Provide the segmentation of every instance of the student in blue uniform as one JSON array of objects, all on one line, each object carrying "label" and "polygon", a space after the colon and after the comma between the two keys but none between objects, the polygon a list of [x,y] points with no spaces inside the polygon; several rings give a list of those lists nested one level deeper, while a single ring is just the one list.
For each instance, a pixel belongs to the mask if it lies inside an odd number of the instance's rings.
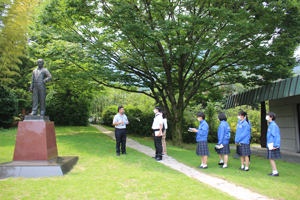
[{"label": "student in blue uniform", "polygon": [[[223,145],[223,148],[219,149],[216,149],[218,156],[219,154],[220,161],[219,165],[223,165],[219,168],[227,168],[228,160],[228,156],[230,153],[229,141],[230,137],[230,130],[231,130],[229,125],[227,122],[227,118],[225,114],[224,113],[220,113],[218,116],[220,123],[218,130],[218,144],[216,145]],[[224,156],[224,162],[223,159],[223,154]]]},{"label": "student in blue uniform", "polygon": [[196,137],[197,145],[196,155],[201,156],[201,165],[197,168],[203,169],[207,169],[207,156],[210,156],[207,143],[207,138],[209,130],[209,127],[206,121],[205,120],[205,115],[203,112],[199,112],[197,115],[197,117],[200,122],[198,129],[193,128],[193,132],[195,132],[197,133]]},{"label": "student in blue uniform", "polygon": [[[237,146],[237,151],[236,153],[240,156],[241,162],[241,166],[239,169],[246,171],[249,171],[249,157],[247,156],[251,155],[250,144],[250,140],[251,136],[250,131],[250,126],[247,120],[247,113],[243,111],[240,111],[238,114],[238,119],[240,120],[237,125],[236,133],[235,138],[235,143]],[[245,162],[246,168],[244,165],[244,160]]]},{"label": "student in blue uniform", "polygon": [[280,159],[281,157],[280,148],[280,144],[281,140],[279,127],[278,126],[275,122],[276,116],[276,114],[272,112],[269,112],[266,117],[266,119],[269,123],[269,125],[267,133],[267,148],[268,146],[267,154],[267,158],[268,160],[269,158],[272,169],[272,173],[268,174],[270,176],[279,176],[274,159]]}]

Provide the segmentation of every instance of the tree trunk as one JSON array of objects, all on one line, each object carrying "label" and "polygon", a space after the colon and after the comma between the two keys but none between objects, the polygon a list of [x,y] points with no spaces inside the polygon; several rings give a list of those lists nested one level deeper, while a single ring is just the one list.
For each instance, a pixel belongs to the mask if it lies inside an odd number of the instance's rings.
[{"label": "tree trunk", "polygon": [[171,118],[172,132],[172,139],[173,145],[180,146],[181,148],[183,144],[182,137],[182,130],[183,114],[183,110],[181,109],[174,111],[175,116]]}]

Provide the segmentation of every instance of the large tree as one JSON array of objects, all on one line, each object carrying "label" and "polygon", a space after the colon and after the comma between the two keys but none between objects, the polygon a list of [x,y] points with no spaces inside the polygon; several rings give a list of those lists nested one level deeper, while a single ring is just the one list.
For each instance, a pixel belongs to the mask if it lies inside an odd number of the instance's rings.
[{"label": "large tree", "polygon": [[[51,54],[52,59],[64,59],[74,66],[81,70],[92,80],[106,86],[133,92],[142,93],[153,98],[168,111],[169,123],[171,123],[173,140],[177,145],[182,143],[182,126],[183,112],[193,96],[220,86],[236,83],[252,86],[265,84],[280,78],[285,78],[291,75],[291,70],[297,61],[292,57],[295,49],[299,42],[300,29],[299,10],[299,3],[295,0],[284,0],[280,1],[270,0],[184,0],[163,0],[159,1],[149,0],[136,1],[112,0],[51,0],[44,8],[39,18],[31,44],[33,48],[39,46],[38,48],[57,49],[56,44],[64,41],[76,46],[76,50],[65,45],[62,51]],[[139,88],[140,90],[132,89],[132,85]]]}]

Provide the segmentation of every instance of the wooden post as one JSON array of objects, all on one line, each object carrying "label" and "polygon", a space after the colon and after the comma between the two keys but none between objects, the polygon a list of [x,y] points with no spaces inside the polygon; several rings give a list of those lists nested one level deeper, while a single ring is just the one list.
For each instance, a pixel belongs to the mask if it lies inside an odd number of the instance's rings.
[{"label": "wooden post", "polygon": [[262,102],[261,103],[261,140],[260,138],[261,142],[261,147],[266,147],[266,143],[267,129],[268,128],[266,118],[265,120],[266,114],[266,110],[265,101],[264,101]]}]

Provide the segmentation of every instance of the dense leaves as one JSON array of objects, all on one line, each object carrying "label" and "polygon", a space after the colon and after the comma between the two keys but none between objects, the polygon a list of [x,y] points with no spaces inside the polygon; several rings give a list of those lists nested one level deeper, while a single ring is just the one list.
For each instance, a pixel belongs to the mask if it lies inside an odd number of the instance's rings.
[{"label": "dense leaves", "polygon": [[251,86],[266,84],[279,78],[286,78],[291,75],[291,70],[296,63],[293,53],[299,42],[300,27],[299,12],[299,3],[295,0],[269,1],[262,0],[254,1],[250,0],[200,1],[191,0],[187,1],[132,1],[110,0],[106,1],[80,0],[53,0],[45,3],[45,7],[38,18],[31,43],[31,48],[38,48],[43,51],[39,55],[44,55],[53,60],[63,60],[70,67],[75,67],[94,82],[110,87],[144,94],[153,98],[168,111],[174,141],[180,144],[182,140],[183,120],[183,113],[194,96],[220,86],[236,83]]},{"label": "dense leaves", "polygon": [[1,127],[5,126],[5,127],[9,125],[13,122],[14,116],[16,116],[18,109],[18,103],[16,98],[13,92],[9,89],[0,85],[0,126]]},{"label": "dense leaves", "polygon": [[71,95],[67,95],[63,93],[57,93],[53,91],[47,96],[46,101],[46,112],[48,116],[49,116],[51,121],[54,121],[56,125],[61,125],[82,126],[86,126],[88,123],[89,113],[90,107],[90,103],[86,101],[82,98],[77,98]]},{"label": "dense leaves", "polygon": [[28,25],[31,21],[31,16],[33,9],[36,4],[36,0],[16,0],[12,1],[4,0],[0,2],[0,84],[14,83],[14,76],[19,76],[24,74],[19,74],[19,70],[18,66],[21,62],[19,57],[25,54],[25,48],[27,44],[27,39],[28,35],[27,28]]}]

